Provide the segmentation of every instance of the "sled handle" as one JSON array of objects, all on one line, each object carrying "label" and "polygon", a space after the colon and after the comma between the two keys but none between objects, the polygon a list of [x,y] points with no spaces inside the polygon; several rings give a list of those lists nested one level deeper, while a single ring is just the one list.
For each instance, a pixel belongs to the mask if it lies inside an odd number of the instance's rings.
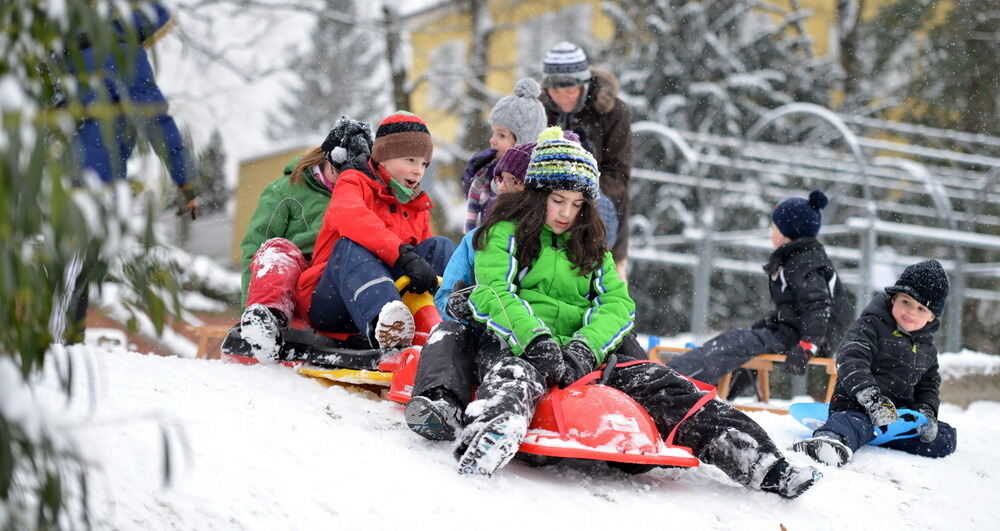
[{"label": "sled handle", "polygon": [[606,360],[606,365],[600,378],[597,383],[601,385],[607,385],[611,378],[614,372],[617,362],[618,357],[616,353],[611,353]]}]

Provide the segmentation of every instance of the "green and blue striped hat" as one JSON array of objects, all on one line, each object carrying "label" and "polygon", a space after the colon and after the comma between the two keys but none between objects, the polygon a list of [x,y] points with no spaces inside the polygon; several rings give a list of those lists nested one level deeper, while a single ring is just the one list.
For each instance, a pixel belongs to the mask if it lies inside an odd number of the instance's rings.
[{"label": "green and blue striped hat", "polygon": [[558,127],[549,127],[540,134],[525,176],[525,187],[546,191],[563,190],[578,191],[591,200],[597,200],[599,192],[599,179],[600,173],[595,158],[577,142],[564,138],[562,129]]}]

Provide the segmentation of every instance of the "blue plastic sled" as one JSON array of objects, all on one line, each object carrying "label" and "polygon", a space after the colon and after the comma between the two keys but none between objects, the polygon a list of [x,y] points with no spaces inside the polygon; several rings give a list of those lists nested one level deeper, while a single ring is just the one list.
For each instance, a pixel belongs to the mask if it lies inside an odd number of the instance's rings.
[{"label": "blue plastic sled", "polygon": [[[900,420],[882,428],[874,427],[875,438],[867,443],[873,445],[881,445],[897,439],[904,439],[918,436],[916,428],[928,422],[922,413],[909,409],[897,409]],[[829,404],[816,402],[794,403],[789,408],[789,414],[809,429],[816,430],[826,423],[829,411]]]}]

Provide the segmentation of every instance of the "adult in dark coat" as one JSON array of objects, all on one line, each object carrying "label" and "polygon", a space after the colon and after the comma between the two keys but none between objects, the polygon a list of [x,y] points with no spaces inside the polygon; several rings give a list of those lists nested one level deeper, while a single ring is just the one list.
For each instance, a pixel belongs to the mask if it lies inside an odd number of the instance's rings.
[{"label": "adult in dark coat", "polygon": [[616,77],[610,72],[589,66],[585,53],[576,44],[561,42],[550,49],[545,57],[542,101],[545,107],[549,125],[576,132],[581,137],[581,144],[593,154],[599,166],[601,192],[611,199],[615,207],[618,221],[618,232],[612,252],[620,278],[624,279],[627,265],[629,180],[633,161],[633,148],[631,130],[631,113],[627,105],[618,97],[619,83]]}]

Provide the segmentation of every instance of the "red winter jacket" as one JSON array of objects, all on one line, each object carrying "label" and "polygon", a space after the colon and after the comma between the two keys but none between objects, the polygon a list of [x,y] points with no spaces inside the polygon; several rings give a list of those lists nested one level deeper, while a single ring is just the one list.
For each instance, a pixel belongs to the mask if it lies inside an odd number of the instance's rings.
[{"label": "red winter jacket", "polygon": [[354,169],[347,170],[340,174],[324,216],[323,223],[317,238],[310,267],[300,275],[297,286],[297,306],[301,315],[307,316],[311,303],[312,296],[336,244],[340,238],[345,237],[363,246],[391,267],[399,257],[398,247],[402,244],[416,245],[432,236],[429,212],[433,205],[426,193],[422,192],[406,204],[401,204],[387,184],[391,178],[380,166],[373,170],[369,162],[369,168],[375,177]]}]

